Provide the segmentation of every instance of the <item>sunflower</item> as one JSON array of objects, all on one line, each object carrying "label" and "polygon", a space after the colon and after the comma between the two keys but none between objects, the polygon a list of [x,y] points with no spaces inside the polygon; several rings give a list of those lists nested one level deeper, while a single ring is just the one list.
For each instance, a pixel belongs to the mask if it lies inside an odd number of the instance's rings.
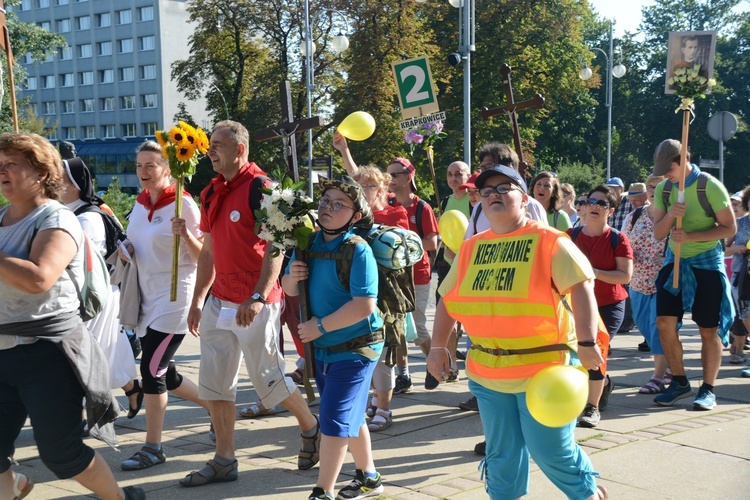
[{"label": "sunflower", "polygon": [[175,151],[175,156],[178,161],[182,162],[186,162],[190,160],[193,156],[195,151],[195,147],[189,143],[185,142],[181,144],[176,146]]},{"label": "sunflower", "polygon": [[169,146],[165,146],[167,147],[162,147],[161,152],[163,158],[167,160],[169,160]]},{"label": "sunflower", "polygon": [[155,134],[156,139],[159,144],[162,148],[165,148],[168,144],[169,137],[167,133],[166,132],[161,130],[157,130]]},{"label": "sunflower", "polygon": [[186,141],[186,133],[182,128],[178,126],[174,126],[169,132],[169,136],[171,141],[178,147]]},{"label": "sunflower", "polygon": [[198,149],[202,154],[206,154],[208,150],[209,146],[209,141],[207,136],[204,130],[200,128],[196,129],[197,139],[197,145]]}]

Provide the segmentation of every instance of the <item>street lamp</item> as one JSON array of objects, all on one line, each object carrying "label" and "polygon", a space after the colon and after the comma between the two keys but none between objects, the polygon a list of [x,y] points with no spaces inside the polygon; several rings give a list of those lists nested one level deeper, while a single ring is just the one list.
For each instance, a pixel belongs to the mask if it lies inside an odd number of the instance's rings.
[{"label": "street lamp", "polygon": [[448,0],[451,6],[459,9],[459,44],[458,53],[449,55],[449,63],[454,66],[464,63],[463,83],[464,141],[464,163],[471,165],[472,154],[471,147],[471,54],[475,49],[475,0]]},{"label": "street lamp", "polygon": [[[229,120],[229,115],[227,103],[225,98],[223,94],[216,84],[212,82],[209,82],[212,87],[217,91],[221,98],[225,109],[225,114],[226,120]],[[202,82],[202,80],[197,76],[193,76],[191,77],[194,81],[198,82]]]},{"label": "street lamp", "polygon": [[[305,59],[305,78],[306,82],[307,118],[312,118],[312,99],[311,95],[314,88],[314,72],[312,66],[312,58],[316,49],[315,43],[313,41],[312,32],[310,23],[309,0],[305,0],[304,7],[305,29],[305,36],[300,46],[300,51]],[[308,149],[308,192],[312,197],[313,189],[313,136],[312,129],[307,129]],[[332,47],[335,52],[340,53],[346,50],[349,45],[349,41],[344,32],[339,32],[339,34],[332,39]],[[349,29],[347,18],[340,11],[333,9],[322,9],[323,12],[329,12],[332,14],[338,14],[343,19],[346,28],[345,31],[347,34]]]},{"label": "street lamp", "polygon": [[612,77],[621,78],[626,74],[627,69],[622,63],[622,53],[618,48],[619,56],[618,64],[612,67],[614,63],[613,54],[613,44],[612,23],[610,20],[609,39],[609,57],[605,52],[598,48],[588,48],[581,56],[579,63],[581,67],[579,73],[579,77],[583,80],[587,80],[591,78],[592,72],[588,65],[583,59],[587,52],[593,52],[597,51],[605,57],[607,74],[606,75],[606,89],[605,106],[608,110],[608,123],[607,127],[608,131],[607,142],[607,179],[611,178],[611,142],[612,120]]}]

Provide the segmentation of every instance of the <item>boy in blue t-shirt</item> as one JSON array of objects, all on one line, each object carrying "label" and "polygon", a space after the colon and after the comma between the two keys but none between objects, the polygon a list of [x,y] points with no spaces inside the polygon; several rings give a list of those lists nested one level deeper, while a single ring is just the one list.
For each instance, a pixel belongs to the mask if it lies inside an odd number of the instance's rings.
[{"label": "boy in blue t-shirt", "polygon": [[368,394],[373,372],[383,347],[382,319],[377,310],[378,276],[376,261],[369,246],[363,240],[354,247],[347,290],[337,278],[337,261],[324,256],[341,251],[340,247],[354,235],[352,229],[354,225],[372,225],[372,213],[360,186],[346,175],[337,180],[320,179],[322,196],[319,201],[318,224],[321,229],[316,235],[308,252],[310,256],[307,262],[298,261],[296,251],[282,280],[285,293],[291,296],[299,295],[299,281],[307,280],[312,318],[299,324],[299,336],[303,343],[312,342],[315,348],[316,380],[321,396],[319,420],[321,432],[319,478],[309,498],[315,500],[333,499],[335,483],[349,447],[355,460],[356,478],[339,492],[337,499],[358,498],[364,494],[373,495],[383,491],[382,483],[373,463],[369,432],[365,419]]}]

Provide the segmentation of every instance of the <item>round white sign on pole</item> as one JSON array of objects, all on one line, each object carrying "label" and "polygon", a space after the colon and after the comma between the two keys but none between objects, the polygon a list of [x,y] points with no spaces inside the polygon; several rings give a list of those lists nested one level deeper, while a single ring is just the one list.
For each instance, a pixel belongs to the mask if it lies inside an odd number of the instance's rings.
[{"label": "round white sign on pole", "polygon": [[738,124],[736,117],[731,112],[723,111],[715,114],[708,120],[707,128],[709,136],[714,140],[717,141],[725,142],[731,139],[737,132]]}]

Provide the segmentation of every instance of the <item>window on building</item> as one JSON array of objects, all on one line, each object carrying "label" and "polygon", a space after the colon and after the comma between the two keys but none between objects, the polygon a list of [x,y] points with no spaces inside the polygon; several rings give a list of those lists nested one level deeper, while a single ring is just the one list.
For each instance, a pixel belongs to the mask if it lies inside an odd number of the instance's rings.
[{"label": "window on building", "polygon": [[106,12],[106,13],[97,14],[96,17],[96,22],[97,20],[96,26],[101,28],[102,27],[107,27],[111,26],[111,17],[110,13]]},{"label": "window on building", "polygon": [[95,126],[84,126],[83,129],[83,139],[92,139],[96,138]]},{"label": "window on building", "polygon": [[119,81],[133,81],[135,78],[135,74],[134,67],[127,67],[123,68],[119,68]]},{"label": "window on building", "polygon": [[157,107],[157,94],[146,94],[141,96],[142,98],[142,102],[141,107],[144,108],[153,108]]},{"label": "window on building", "polygon": [[22,11],[26,11],[31,10],[32,6],[31,4],[31,0],[22,0],[21,3],[19,10]]},{"label": "window on building", "polygon": [[49,31],[51,31],[51,25],[49,21],[43,21],[36,24],[43,29]]},{"label": "window on building", "polygon": [[21,63],[24,64],[32,64],[34,61],[33,57],[31,53],[26,53],[25,55],[21,57]]},{"label": "window on building", "polygon": [[112,42],[110,41],[106,41],[104,42],[100,42],[96,45],[98,45],[98,55],[103,56],[112,55]]},{"label": "window on building", "polygon": [[46,50],[48,51],[45,51],[44,61],[42,62],[46,63],[51,62],[54,60],[54,53],[50,50]]},{"label": "window on building", "polygon": [[113,83],[114,79],[114,70],[112,69],[108,69],[106,70],[100,70],[98,73],[98,82],[101,83]]},{"label": "window on building", "polygon": [[68,74],[64,74],[60,75],[60,86],[63,87],[71,87],[75,85],[74,74],[72,73],[66,73]]},{"label": "window on building", "polygon": [[42,88],[47,89],[55,88],[55,76],[53,75],[46,75],[48,76],[43,76],[41,77],[42,81]]},{"label": "window on building", "polygon": [[42,103],[43,114],[46,115],[52,115],[56,114],[56,102],[54,101],[48,101]]},{"label": "window on building", "polygon": [[135,96],[122,96],[121,99],[121,109],[135,109],[136,103],[136,101]]},{"label": "window on building", "polygon": [[83,112],[94,112],[95,110],[95,101],[92,97],[87,99],[81,99],[80,102],[80,111]]},{"label": "window on building", "polygon": [[62,48],[58,49],[58,59],[63,60],[71,60],[73,56],[73,51],[72,47],[64,47],[66,48]]},{"label": "window on building", "polygon": [[37,88],[37,78],[35,77],[27,77],[26,82],[26,90],[36,90]]},{"label": "window on building", "polygon": [[87,72],[83,72],[79,73],[80,79],[80,84],[83,85],[93,85],[94,81],[94,75],[92,71],[85,71]]},{"label": "window on building", "polygon": [[56,5],[67,5],[69,4],[69,0],[56,0]]},{"label": "window on building", "polygon": [[76,138],[76,128],[74,127],[66,127],[64,128],[63,129],[63,134],[65,139],[68,140],[75,140]]},{"label": "window on building", "polygon": [[49,0],[38,0],[38,4],[39,8],[45,8],[49,7]]},{"label": "window on building", "polygon": [[146,7],[142,7],[138,8],[138,17],[139,21],[149,21],[154,19],[154,10],[152,6],[148,6]]},{"label": "window on building", "polygon": [[115,108],[115,102],[114,97],[106,97],[108,98],[104,98],[100,99],[100,103],[101,105],[100,110],[103,111],[113,111]]},{"label": "window on building", "polygon": [[130,39],[124,39],[118,40],[118,51],[121,53],[132,53],[133,51],[133,39],[128,38]]},{"label": "window on building", "polygon": [[139,44],[140,50],[154,50],[155,46],[155,36],[145,36],[143,37],[139,37]]},{"label": "window on building", "polygon": [[102,136],[105,138],[115,138],[115,125],[106,125],[102,126]]},{"label": "window on building", "polygon": [[76,18],[76,29],[79,30],[87,30],[91,28],[90,17],[91,16],[81,16]]},{"label": "window on building", "polygon": [[123,124],[122,127],[122,136],[125,137],[135,137],[136,135],[136,124],[132,123],[128,124]]},{"label": "window on building", "polygon": [[70,19],[61,19],[57,21],[57,32],[60,33],[66,33],[71,31],[71,24]]},{"label": "window on building", "polygon": [[57,127],[56,127],[48,131],[46,138],[47,137],[48,140],[53,141],[58,140]]},{"label": "window on building", "polygon": [[148,122],[142,124],[143,134],[143,136],[155,136],[155,135],[157,128],[157,123],[155,122]]},{"label": "window on building", "polygon": [[82,45],[78,45],[78,57],[81,58],[87,58],[92,57],[92,45],[90,44],[80,44]]},{"label": "window on building", "polygon": [[156,77],[156,66],[154,65],[144,65],[146,66],[141,66],[141,79],[155,79]]},{"label": "window on building", "polygon": [[123,10],[119,11],[116,13],[118,22],[118,24],[128,24],[132,23],[132,11],[128,9],[129,10]]},{"label": "window on building", "polygon": [[75,113],[75,101],[71,100],[67,100],[69,101],[62,101],[61,106],[62,104],[62,113],[69,114]]}]

